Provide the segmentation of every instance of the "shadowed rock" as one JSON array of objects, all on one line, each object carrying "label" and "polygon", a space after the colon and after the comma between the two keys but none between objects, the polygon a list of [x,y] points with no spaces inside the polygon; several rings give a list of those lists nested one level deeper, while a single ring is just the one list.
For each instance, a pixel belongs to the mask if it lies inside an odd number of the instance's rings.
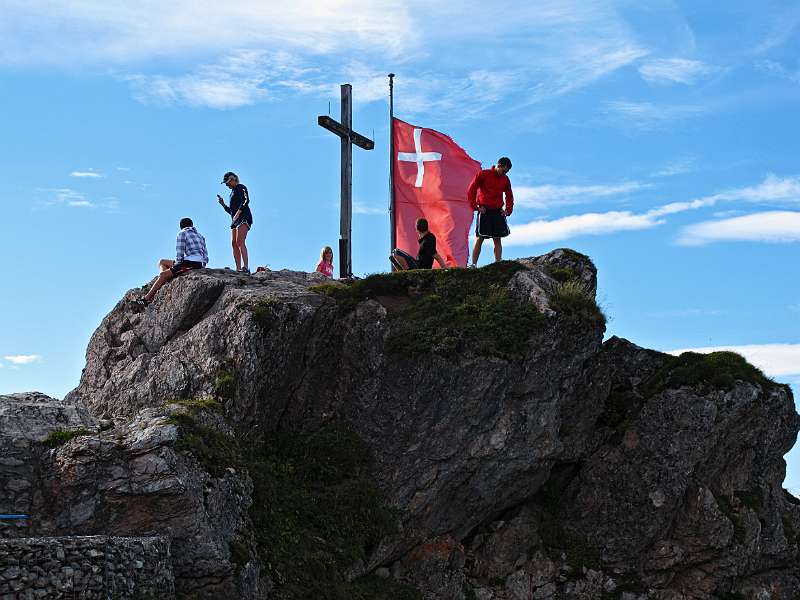
[{"label": "shadowed rock", "polygon": [[[287,434],[301,440],[335,424],[356,433],[370,457],[369,475],[395,513],[398,526],[359,550],[364,556],[335,576],[360,582],[369,573],[412,583],[428,598],[608,598],[645,599],[712,598],[726,594],[792,600],[800,582],[797,564],[800,505],[781,488],[785,467],[782,457],[794,443],[800,423],[788,387],[776,384],[736,357],[672,357],[613,338],[602,344],[606,321],[595,303],[596,271],[589,258],[567,249],[542,256],[470,270],[382,275],[350,283],[332,283],[318,275],[285,271],[244,276],[223,270],[194,271],[165,286],[147,310],[135,309],[133,289],[109,313],[91,339],[80,384],[65,400],[68,406],[89,408],[93,418],[113,421],[112,429],[75,438],[39,457],[41,534],[165,534],[171,537],[177,593],[205,598],[304,597],[279,563],[287,548],[264,548],[260,518],[263,478],[253,470],[283,463],[247,459],[249,450]],[[326,588],[331,598],[347,597],[332,584]]]}]

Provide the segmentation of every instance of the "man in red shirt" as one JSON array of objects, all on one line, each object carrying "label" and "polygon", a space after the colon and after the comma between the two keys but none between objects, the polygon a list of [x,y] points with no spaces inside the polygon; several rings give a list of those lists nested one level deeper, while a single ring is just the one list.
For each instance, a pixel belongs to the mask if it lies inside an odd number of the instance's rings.
[{"label": "man in red shirt", "polygon": [[476,267],[484,239],[492,238],[494,243],[494,251],[495,261],[502,261],[502,247],[501,238],[509,235],[510,231],[507,224],[506,217],[511,215],[513,208],[513,196],[510,181],[507,175],[513,165],[508,157],[501,157],[491,169],[485,169],[478,172],[469,187],[467,194],[468,200],[473,210],[478,212],[476,227],[476,238],[472,253],[472,259],[470,267]]}]

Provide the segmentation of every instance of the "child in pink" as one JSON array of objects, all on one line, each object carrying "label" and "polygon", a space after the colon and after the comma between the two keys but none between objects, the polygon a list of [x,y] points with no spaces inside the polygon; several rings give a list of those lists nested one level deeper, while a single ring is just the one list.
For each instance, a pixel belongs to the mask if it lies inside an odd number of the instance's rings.
[{"label": "child in pink", "polygon": [[333,278],[333,252],[331,247],[326,246],[321,250],[320,261],[316,268],[316,272],[319,272],[329,278]]}]

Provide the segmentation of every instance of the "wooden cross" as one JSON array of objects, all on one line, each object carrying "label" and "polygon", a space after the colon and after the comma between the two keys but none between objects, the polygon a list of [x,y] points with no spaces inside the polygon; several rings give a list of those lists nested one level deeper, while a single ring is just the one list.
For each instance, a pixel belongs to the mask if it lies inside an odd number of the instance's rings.
[{"label": "wooden cross", "polygon": [[318,124],[341,138],[341,201],[339,250],[340,278],[352,277],[351,235],[352,221],[352,145],[354,144],[365,150],[372,150],[375,142],[356,132],[352,128],[352,86],[344,83],[341,87],[341,124],[328,116],[318,116]]}]

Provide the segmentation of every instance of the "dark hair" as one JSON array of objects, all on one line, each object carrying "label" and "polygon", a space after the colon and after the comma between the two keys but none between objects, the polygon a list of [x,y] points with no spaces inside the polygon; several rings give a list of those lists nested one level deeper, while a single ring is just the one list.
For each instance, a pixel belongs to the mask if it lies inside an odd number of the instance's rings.
[{"label": "dark hair", "polygon": [[507,157],[502,157],[498,159],[497,164],[501,166],[506,167],[506,169],[511,170],[512,166],[511,160]]},{"label": "dark hair", "polygon": [[182,219],[181,220],[179,225],[181,229],[183,229],[187,227],[191,227],[193,226],[193,222],[191,218],[186,217]]},{"label": "dark hair", "polygon": [[423,218],[418,218],[416,221],[416,230],[420,232],[424,232],[428,231],[428,223],[427,219]]}]

